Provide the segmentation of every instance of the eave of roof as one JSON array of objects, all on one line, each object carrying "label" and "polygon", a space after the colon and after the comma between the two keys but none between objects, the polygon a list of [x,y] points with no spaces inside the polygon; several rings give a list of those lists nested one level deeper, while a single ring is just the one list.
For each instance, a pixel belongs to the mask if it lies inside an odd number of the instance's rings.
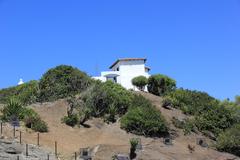
[{"label": "eave of roof", "polygon": [[147,59],[145,58],[121,58],[123,59],[119,59],[112,64],[109,68],[111,69],[117,64],[122,61],[134,61],[143,60],[145,63]]}]

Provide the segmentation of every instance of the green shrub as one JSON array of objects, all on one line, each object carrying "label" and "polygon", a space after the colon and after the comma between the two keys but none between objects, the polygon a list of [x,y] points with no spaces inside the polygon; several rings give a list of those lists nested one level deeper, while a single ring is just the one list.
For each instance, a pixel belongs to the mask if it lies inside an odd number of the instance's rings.
[{"label": "green shrub", "polygon": [[0,90],[0,103],[7,103],[8,100],[13,98],[17,99],[24,105],[32,104],[32,103],[36,102],[39,92],[38,82],[36,81],[29,81],[31,82],[24,83],[24,84],[13,87],[8,88]]},{"label": "green shrub", "polygon": [[136,158],[136,152],[137,146],[139,142],[138,139],[134,138],[130,139],[130,146],[131,144],[130,151],[130,158],[131,160],[135,158]]},{"label": "green shrub", "polygon": [[74,95],[84,90],[90,85],[91,81],[90,77],[87,76],[87,75],[76,68],[74,68],[71,66],[61,65],[47,71],[40,80],[39,84],[40,92],[39,100],[42,101],[53,101],[61,98],[65,98],[69,96]]},{"label": "green shrub", "polygon": [[121,122],[121,128],[122,128],[129,132],[140,135],[149,136],[160,136],[166,133],[167,133],[167,128],[165,119],[163,117],[159,111],[152,106],[148,106],[150,107],[131,107],[127,113],[122,117]]},{"label": "green shrub", "polygon": [[220,103],[216,99],[210,96],[206,93],[197,91],[186,90],[182,89],[178,89],[168,94],[165,99],[166,102],[169,103],[174,107],[182,110],[185,114],[196,115],[206,111],[213,107],[217,106]]},{"label": "green shrub", "polygon": [[183,129],[184,135],[188,135],[192,132],[196,132],[196,130],[195,121],[190,119],[187,119],[184,123]]},{"label": "green shrub", "polygon": [[148,91],[153,94],[156,95],[161,96],[165,95],[170,92],[175,90],[176,88],[176,81],[167,76],[159,74],[155,75],[153,75],[149,77],[148,82]]},{"label": "green shrub", "polygon": [[24,116],[20,113],[22,113],[24,109],[22,105],[18,100],[14,99],[10,99],[7,103],[3,108],[2,113],[3,114],[2,117],[3,120],[7,121],[12,120],[10,119],[14,117],[19,119],[20,119],[20,120],[24,118]]},{"label": "green shrub", "polygon": [[205,130],[210,131],[216,135],[217,135],[225,129],[230,127],[234,124],[236,123],[236,119],[232,111],[226,108],[225,106],[217,105],[218,106],[213,106],[209,109],[205,111],[198,115],[196,115],[195,119],[196,125],[200,131],[204,131]]},{"label": "green shrub", "polygon": [[79,120],[78,115],[74,114],[73,115],[69,115],[64,117],[62,120],[64,123],[68,125],[73,127],[78,124],[79,121],[78,118]]},{"label": "green shrub", "polygon": [[46,123],[47,122],[45,122],[42,120],[41,119],[37,114],[33,114],[33,115],[26,116],[24,120],[25,125],[27,128],[31,128],[33,130],[37,132],[48,132],[48,127]]},{"label": "green shrub", "polygon": [[139,90],[144,91],[144,89],[148,82],[148,79],[144,76],[139,76],[132,79],[132,84],[138,88]]},{"label": "green shrub", "polygon": [[25,126],[29,128],[31,128],[35,131],[42,132],[47,132],[48,130],[47,124],[43,121],[41,119],[39,116],[33,109],[24,107],[22,105],[18,100],[14,99],[10,99],[8,103],[4,106],[2,113],[3,113],[3,120],[8,121],[9,121],[14,117],[22,121],[22,119],[25,123]]},{"label": "green shrub", "polygon": [[110,81],[104,82],[106,83],[97,82],[82,95],[83,101],[85,102],[87,109],[88,107],[91,111],[91,115],[95,117],[101,117],[108,113],[109,111],[110,106],[114,106],[116,110],[116,114],[122,115],[126,113],[129,106],[130,106],[132,98],[132,94],[120,85],[114,83]]},{"label": "green shrub", "polygon": [[234,154],[238,156],[240,156],[240,124],[237,124],[223,132],[218,136],[217,141],[217,149],[220,151],[228,152]]}]

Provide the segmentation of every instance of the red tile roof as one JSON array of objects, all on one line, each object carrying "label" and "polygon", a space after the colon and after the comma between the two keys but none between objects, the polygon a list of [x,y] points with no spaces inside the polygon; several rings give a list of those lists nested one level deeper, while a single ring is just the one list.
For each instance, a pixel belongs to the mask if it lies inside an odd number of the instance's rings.
[{"label": "red tile roof", "polygon": [[121,61],[136,61],[143,60],[145,63],[147,59],[145,58],[121,58],[123,59],[119,59],[112,64],[109,68],[112,69],[115,65]]}]

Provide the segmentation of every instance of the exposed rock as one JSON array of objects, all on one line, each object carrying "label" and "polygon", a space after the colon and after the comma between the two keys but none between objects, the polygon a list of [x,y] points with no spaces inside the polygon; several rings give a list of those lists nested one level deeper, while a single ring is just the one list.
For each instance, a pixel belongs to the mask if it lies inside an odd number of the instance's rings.
[{"label": "exposed rock", "polygon": [[50,160],[56,160],[55,156],[46,151],[45,151],[38,147],[33,145],[29,145],[28,151],[29,155],[27,157],[26,154],[26,150],[25,145],[22,145],[17,142],[12,141],[3,139],[1,139],[0,142],[0,160],[17,160],[15,159],[19,158],[19,160],[38,160],[47,159],[48,153],[49,155]]}]

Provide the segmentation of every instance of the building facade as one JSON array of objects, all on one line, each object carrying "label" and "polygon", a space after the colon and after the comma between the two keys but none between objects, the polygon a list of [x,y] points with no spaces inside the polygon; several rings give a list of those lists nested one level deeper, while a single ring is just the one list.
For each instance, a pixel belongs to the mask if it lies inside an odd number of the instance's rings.
[{"label": "building facade", "polygon": [[151,75],[149,74],[150,68],[145,66],[147,59],[143,58],[126,58],[122,59],[119,59],[112,64],[109,69],[112,71],[107,71],[101,72],[101,76],[92,78],[105,82],[109,80],[114,81],[112,82],[120,84],[127,89],[131,89],[136,90],[138,89],[136,87],[132,85],[132,79],[138,76],[144,76],[148,78]]}]

